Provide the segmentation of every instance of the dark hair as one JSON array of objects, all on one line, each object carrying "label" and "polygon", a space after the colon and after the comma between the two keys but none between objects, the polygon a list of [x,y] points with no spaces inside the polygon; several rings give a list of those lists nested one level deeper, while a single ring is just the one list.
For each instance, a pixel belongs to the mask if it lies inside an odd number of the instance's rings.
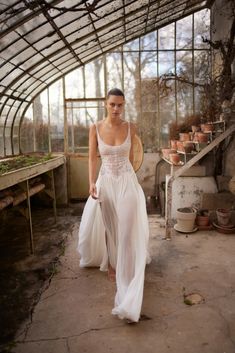
[{"label": "dark hair", "polygon": [[121,96],[125,99],[124,93],[122,92],[123,91],[117,88],[114,88],[110,90],[109,91],[107,95],[107,98],[110,98],[108,97],[112,95],[117,96]]}]

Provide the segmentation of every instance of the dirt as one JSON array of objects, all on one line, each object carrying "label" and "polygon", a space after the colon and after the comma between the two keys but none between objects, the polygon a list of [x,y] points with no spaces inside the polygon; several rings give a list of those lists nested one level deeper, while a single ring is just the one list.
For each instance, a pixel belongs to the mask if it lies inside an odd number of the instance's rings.
[{"label": "dirt", "polygon": [[35,304],[39,301],[41,295],[45,288],[50,282],[50,280],[56,272],[56,268],[64,251],[67,239],[71,236],[74,226],[81,214],[83,208],[83,204],[75,204],[67,208],[57,209],[57,223],[55,224],[52,210],[45,208],[39,209],[34,207],[32,214],[33,216],[33,227],[35,250],[34,255],[30,254],[29,235],[28,225],[26,219],[21,216],[15,209],[11,209],[6,212],[0,214],[0,276],[0,325],[1,329],[0,342],[0,352],[11,352],[14,347],[14,337],[21,324],[24,320],[29,319],[34,309]]}]

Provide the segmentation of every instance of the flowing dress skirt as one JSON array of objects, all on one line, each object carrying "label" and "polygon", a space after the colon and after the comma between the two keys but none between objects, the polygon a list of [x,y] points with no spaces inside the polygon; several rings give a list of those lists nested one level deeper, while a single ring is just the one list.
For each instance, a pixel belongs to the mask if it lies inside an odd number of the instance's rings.
[{"label": "flowing dress skirt", "polygon": [[122,319],[125,318],[136,322],[139,320],[143,298],[144,278],[146,262],[150,261],[148,254],[148,242],[149,232],[144,193],[140,185],[134,172],[132,173],[125,173],[118,177],[113,177],[109,175],[103,175],[98,177],[97,184],[99,199],[95,200],[89,197],[85,206],[80,225],[79,236],[78,250],[80,254],[80,267],[87,267],[92,266],[99,267],[103,271],[108,270],[108,262],[116,271],[116,283],[117,289],[114,306],[112,313]]}]

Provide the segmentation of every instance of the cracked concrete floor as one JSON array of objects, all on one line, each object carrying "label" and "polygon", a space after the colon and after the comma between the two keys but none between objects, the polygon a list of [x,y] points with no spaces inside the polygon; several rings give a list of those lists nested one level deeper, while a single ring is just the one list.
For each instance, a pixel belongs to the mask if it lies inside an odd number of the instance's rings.
[{"label": "cracked concrete floor", "polygon": [[[205,232],[201,231],[187,235],[175,232],[169,241],[164,239],[164,233],[163,220],[156,215],[150,215],[149,220],[151,235],[151,247],[152,263],[146,267],[144,298],[142,313],[146,316],[137,324],[129,325],[110,314],[112,308],[115,291],[115,284],[108,281],[107,275],[96,269],[80,269],[76,249],[78,224],[75,224],[72,235],[68,240],[65,252],[57,269],[58,271],[47,286],[34,310],[32,320],[23,324],[16,337],[15,353],[97,353],[101,352],[126,353],[136,352],[141,353],[235,353],[235,235],[225,235],[212,231]],[[184,296],[190,293],[199,293],[204,299],[203,303],[191,306],[184,304]]]}]

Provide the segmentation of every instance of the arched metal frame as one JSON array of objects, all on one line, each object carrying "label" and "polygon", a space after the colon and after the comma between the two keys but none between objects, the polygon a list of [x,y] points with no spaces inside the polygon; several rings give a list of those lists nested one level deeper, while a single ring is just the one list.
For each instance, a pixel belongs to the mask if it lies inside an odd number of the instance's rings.
[{"label": "arched metal frame", "polygon": [[10,128],[10,154],[14,154],[14,147],[13,143],[15,122],[19,122],[19,128],[25,113],[34,98],[53,83],[76,68],[80,67],[119,46],[200,10],[211,6],[214,1],[186,0],[119,0],[111,1],[107,0],[77,1],[70,6],[66,0],[30,0],[24,1],[2,0],[0,6],[0,120],[0,126],[3,132],[4,155],[6,155],[6,144],[7,132]]}]

